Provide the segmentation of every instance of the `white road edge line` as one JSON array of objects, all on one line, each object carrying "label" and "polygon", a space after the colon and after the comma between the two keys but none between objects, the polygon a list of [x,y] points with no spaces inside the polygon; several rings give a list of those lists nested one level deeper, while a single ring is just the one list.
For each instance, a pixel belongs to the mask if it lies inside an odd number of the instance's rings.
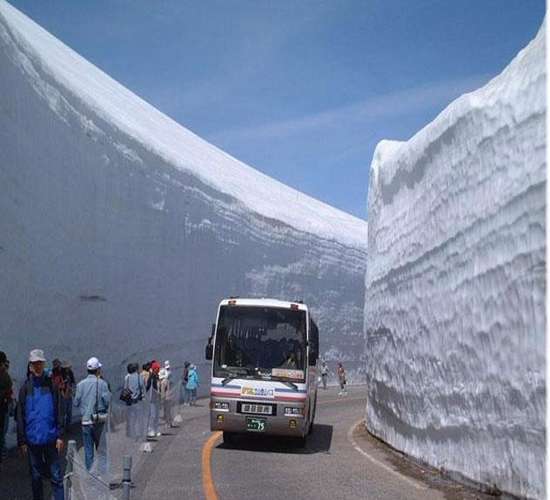
[{"label": "white road edge line", "polygon": [[353,437],[353,432],[355,428],[364,422],[364,419],[361,419],[353,424],[348,431],[347,436],[348,440],[354,449],[373,463],[387,471],[396,476],[401,480],[405,481],[418,490],[424,490],[429,489],[425,486],[421,485],[418,483],[399,473],[399,472],[380,461],[376,459],[370,455],[364,450],[359,446]]}]

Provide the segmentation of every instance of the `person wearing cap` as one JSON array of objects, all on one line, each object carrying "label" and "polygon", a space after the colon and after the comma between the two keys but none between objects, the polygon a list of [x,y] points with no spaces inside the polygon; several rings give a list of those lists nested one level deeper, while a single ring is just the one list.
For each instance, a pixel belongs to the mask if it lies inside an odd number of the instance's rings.
[{"label": "person wearing cap", "polygon": [[12,398],[13,383],[8,372],[8,360],[6,354],[0,350],[0,465],[2,461],[4,452],[5,437],[7,432],[7,422],[9,422],[9,409]]},{"label": "person wearing cap", "polygon": [[190,397],[189,406],[196,406],[197,390],[199,386],[199,377],[194,364],[191,364],[189,369],[188,380],[186,385],[186,389],[190,391]]},{"label": "person wearing cap", "polygon": [[41,349],[35,349],[30,352],[29,359],[30,376],[20,389],[17,410],[17,440],[23,454],[27,454],[29,458],[33,500],[43,500],[43,488],[42,479],[49,473],[53,496],[55,500],[63,500],[64,496],[63,477],[60,455],[64,444],[62,439],[64,427],[62,407],[58,390],[53,383],[51,378],[46,376],[44,370],[46,359]]},{"label": "person wearing cap", "polygon": [[[99,449],[108,412],[111,396],[107,382],[100,377],[101,364],[96,357],[92,357],[87,362],[86,366],[88,375],[77,384],[76,393],[74,399],[74,406],[80,408],[81,416],[81,424],[85,455],[85,464],[87,469],[90,470],[94,462],[94,452]],[[106,472],[106,460],[103,453],[98,453],[98,463],[101,474]]]}]

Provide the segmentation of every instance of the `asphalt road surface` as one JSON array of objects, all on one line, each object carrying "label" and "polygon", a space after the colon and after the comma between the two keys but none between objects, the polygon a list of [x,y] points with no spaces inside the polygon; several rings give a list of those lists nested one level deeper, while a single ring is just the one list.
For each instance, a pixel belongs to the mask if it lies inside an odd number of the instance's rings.
[{"label": "asphalt road surface", "polygon": [[148,500],[155,498],[171,499],[240,500],[364,499],[375,500],[489,499],[493,497],[472,490],[445,479],[436,471],[418,465],[403,457],[375,439],[366,432],[362,423],[365,405],[365,386],[350,387],[347,396],[339,397],[336,389],[320,390],[315,428],[304,449],[299,447],[293,440],[254,435],[244,436],[231,446],[223,445],[220,433],[211,433],[209,429],[208,400],[201,400],[195,408],[185,407],[183,411],[184,424],[171,435],[164,435],[141,469],[132,493],[132,499]]}]

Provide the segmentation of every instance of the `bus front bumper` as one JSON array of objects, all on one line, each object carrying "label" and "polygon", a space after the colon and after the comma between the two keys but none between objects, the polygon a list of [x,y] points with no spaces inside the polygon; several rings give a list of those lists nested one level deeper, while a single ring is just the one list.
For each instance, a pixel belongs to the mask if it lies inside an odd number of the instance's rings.
[{"label": "bus front bumper", "polygon": [[[269,415],[254,415],[238,413],[230,411],[222,411],[211,409],[210,414],[211,430],[239,433],[272,435],[296,437],[303,437],[307,434],[306,424],[306,420],[303,416]],[[253,431],[248,429],[247,419],[262,419],[263,423],[263,430],[259,430]]]}]

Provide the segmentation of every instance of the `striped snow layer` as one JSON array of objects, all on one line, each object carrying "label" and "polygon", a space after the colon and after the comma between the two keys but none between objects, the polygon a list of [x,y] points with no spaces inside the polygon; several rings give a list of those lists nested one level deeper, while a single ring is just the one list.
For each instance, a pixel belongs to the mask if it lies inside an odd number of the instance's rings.
[{"label": "striped snow layer", "polygon": [[545,497],[545,263],[546,116],[545,27],[502,73],[480,89],[457,99],[431,123],[406,142],[383,141],[378,145],[372,162],[368,203],[369,227],[365,308],[368,384],[367,424],[370,430],[399,449],[433,465],[505,491],[536,498]]}]

